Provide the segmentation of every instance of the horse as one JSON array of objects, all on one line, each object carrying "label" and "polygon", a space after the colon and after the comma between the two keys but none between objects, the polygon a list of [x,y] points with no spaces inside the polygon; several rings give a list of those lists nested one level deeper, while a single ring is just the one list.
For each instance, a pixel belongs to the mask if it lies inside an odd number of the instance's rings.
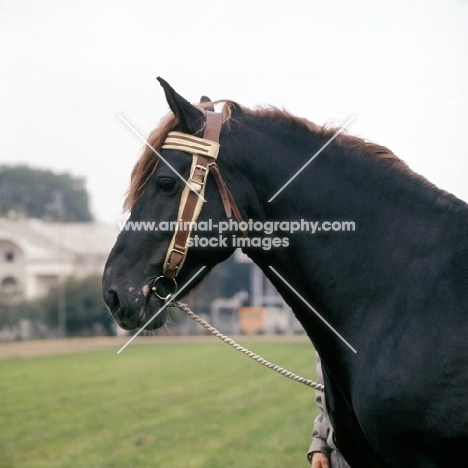
[{"label": "horse", "polygon": [[[125,206],[131,212],[127,222],[155,221],[161,228],[122,231],[109,255],[103,274],[103,297],[116,322],[125,329],[162,327],[168,315],[163,307],[180,293],[192,291],[216,265],[229,257],[238,246],[260,267],[291,308],[322,359],[326,400],[338,446],[350,466],[364,468],[424,468],[461,466],[468,458],[468,204],[419,176],[387,148],[335,129],[321,126],[274,107],[247,108],[233,101],[191,103],[176,92],[163,78],[158,78],[171,111],[148,137],[147,145],[133,170]],[[222,112],[212,112],[214,103],[222,107]],[[172,229],[162,229],[170,221],[176,222]],[[344,222],[355,229],[340,229]]]}]

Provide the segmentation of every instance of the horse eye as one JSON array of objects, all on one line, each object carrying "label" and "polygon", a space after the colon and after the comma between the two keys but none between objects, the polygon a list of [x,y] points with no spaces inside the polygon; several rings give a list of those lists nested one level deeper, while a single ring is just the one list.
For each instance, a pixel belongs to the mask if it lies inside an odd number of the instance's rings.
[{"label": "horse eye", "polygon": [[158,181],[157,190],[160,191],[170,191],[174,188],[175,184],[175,183],[174,179],[166,177],[161,177]]}]

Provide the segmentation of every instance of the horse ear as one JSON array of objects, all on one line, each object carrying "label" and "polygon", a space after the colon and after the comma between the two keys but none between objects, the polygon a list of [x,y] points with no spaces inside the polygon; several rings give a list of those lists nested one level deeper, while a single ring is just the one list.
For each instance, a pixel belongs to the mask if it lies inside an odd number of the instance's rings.
[{"label": "horse ear", "polygon": [[166,99],[170,108],[187,132],[193,134],[197,132],[203,126],[204,114],[176,92],[165,80],[158,76],[157,79],[163,88],[165,93]]},{"label": "horse ear", "polygon": [[[203,95],[200,100],[200,103],[204,103],[211,102],[211,99],[208,97],[204,95]],[[208,107],[204,107],[209,111],[214,112],[214,105],[212,105]]]}]

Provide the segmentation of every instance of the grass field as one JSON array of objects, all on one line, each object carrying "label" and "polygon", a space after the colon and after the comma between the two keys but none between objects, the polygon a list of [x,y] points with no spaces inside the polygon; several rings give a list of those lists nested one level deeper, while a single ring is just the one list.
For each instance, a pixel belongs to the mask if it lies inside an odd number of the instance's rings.
[{"label": "grass field", "polygon": [[[76,468],[203,467],[282,468],[307,466],[305,455],[309,442],[313,419],[317,412],[314,401],[314,390],[285,378],[259,365],[216,339],[185,343],[179,340],[159,342],[155,337],[150,344],[132,344],[120,355],[115,354],[119,348],[40,357],[4,359],[0,361],[0,468]],[[305,340],[271,341],[242,339],[242,344],[279,365],[309,378],[315,378],[315,355],[312,346]]]}]

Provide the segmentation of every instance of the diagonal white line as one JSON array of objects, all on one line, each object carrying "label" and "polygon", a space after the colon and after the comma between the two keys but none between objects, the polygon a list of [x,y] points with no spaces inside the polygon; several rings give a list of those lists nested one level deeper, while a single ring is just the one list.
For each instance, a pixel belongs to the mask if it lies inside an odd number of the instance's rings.
[{"label": "diagonal white line", "polygon": [[280,274],[271,266],[268,267],[288,286],[306,305],[328,326],[328,327],[355,353],[357,353],[356,349],[340,334],[336,330],[333,326],[328,323],[316,310],[316,309],[311,306]]},{"label": "diagonal white line", "polygon": [[145,329],[147,325],[155,319],[162,311],[172,303],[177,296],[179,296],[182,291],[200,274],[202,270],[206,268],[206,266],[202,266],[192,277],[184,286],[173,295],[169,297],[161,308],[145,323],[143,327],[139,329],[139,330],[116,354],[120,354],[138,335]]},{"label": "diagonal white line", "polygon": [[356,116],[355,115],[350,119],[330,138],[327,143],[322,146],[299,170],[267,201],[270,202],[273,200],[293,181],[312,161],[332,142],[339,134],[343,132],[346,127]]},{"label": "diagonal white line", "polygon": [[138,136],[140,140],[142,140],[146,146],[150,148],[173,172],[201,199],[205,202],[207,202],[184,178],[154,147],[132,126],[121,114],[118,114],[118,117]]}]

